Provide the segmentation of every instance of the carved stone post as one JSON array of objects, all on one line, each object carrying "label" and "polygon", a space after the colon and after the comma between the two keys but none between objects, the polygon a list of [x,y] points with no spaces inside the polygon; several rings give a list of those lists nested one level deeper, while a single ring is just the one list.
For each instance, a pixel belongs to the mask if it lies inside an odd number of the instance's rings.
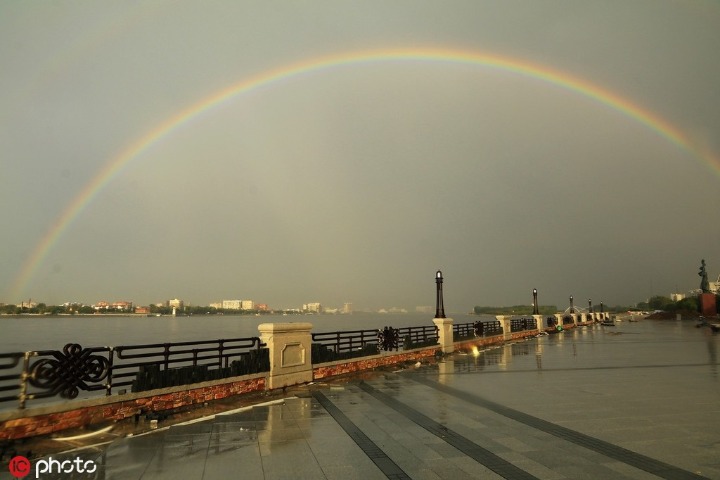
[{"label": "carved stone post", "polygon": [[453,320],[452,318],[434,318],[433,322],[438,329],[439,343],[442,352],[446,354],[454,352],[454,343]]},{"label": "carved stone post", "polygon": [[506,341],[510,340],[512,335],[511,328],[511,316],[507,315],[496,315],[496,318],[500,323],[503,330],[503,339]]},{"label": "carved stone post", "polygon": [[297,384],[312,382],[313,374],[311,359],[311,332],[312,324],[304,322],[297,323],[266,323],[258,326],[261,340],[268,345],[270,362],[270,370],[267,389],[275,389]]},{"label": "carved stone post", "polygon": [[544,322],[543,316],[539,314],[532,315],[536,322],[536,329],[540,332],[541,332],[545,331]]}]

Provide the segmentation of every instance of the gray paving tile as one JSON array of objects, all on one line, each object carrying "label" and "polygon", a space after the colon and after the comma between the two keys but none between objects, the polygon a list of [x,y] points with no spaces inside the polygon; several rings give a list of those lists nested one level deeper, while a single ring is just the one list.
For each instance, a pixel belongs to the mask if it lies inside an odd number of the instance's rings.
[{"label": "gray paving tile", "polygon": [[206,457],[208,453],[207,448],[190,451],[177,448],[169,449],[165,449],[161,447],[148,465],[141,478],[164,480],[164,479],[173,480],[180,478],[189,480],[202,479],[203,475]]},{"label": "gray paving tile", "polygon": [[256,479],[264,479],[264,473],[258,444],[250,444],[236,447],[231,446],[215,447],[211,446],[209,450],[204,469],[203,478],[207,480],[231,478]]},{"label": "gray paving tile", "polygon": [[366,467],[360,467],[348,465],[324,465],[322,468],[324,474],[328,480],[386,480],[387,478],[371,461],[371,466]]}]

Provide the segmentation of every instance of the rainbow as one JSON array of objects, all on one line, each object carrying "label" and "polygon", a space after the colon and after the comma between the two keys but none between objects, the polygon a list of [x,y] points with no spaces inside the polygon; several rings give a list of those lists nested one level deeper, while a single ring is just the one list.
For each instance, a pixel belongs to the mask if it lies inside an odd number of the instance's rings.
[{"label": "rainbow", "polygon": [[19,298],[48,253],[72,222],[101,190],[133,160],[137,158],[158,142],[200,115],[236,97],[260,88],[307,74],[345,66],[355,66],[385,62],[414,61],[440,63],[465,64],[495,69],[562,87],[566,90],[587,97],[620,113],[647,127],[676,146],[689,152],[720,171],[720,160],[711,152],[700,149],[685,133],[654,113],[617,94],[564,72],[510,57],[459,50],[427,48],[389,49],[343,53],[309,59],[263,72],[232,85],[177,113],[135,141],[113,158],[109,160],[94,178],[90,181],[57,218],[26,260],[14,282],[10,293],[12,298]]}]

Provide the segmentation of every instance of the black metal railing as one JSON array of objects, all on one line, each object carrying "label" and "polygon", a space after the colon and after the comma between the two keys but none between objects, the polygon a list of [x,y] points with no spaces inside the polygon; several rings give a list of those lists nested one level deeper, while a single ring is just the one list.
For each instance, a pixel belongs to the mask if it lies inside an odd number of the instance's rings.
[{"label": "black metal railing", "polygon": [[336,353],[352,352],[361,349],[369,344],[373,344],[377,349],[378,335],[378,329],[363,329],[365,330],[341,331],[316,333],[312,333],[311,337],[313,343],[321,344]]},{"label": "black metal railing", "polygon": [[377,354],[379,350],[378,329],[363,329],[365,330],[344,331],[313,333],[311,336],[312,341],[311,350],[311,360],[313,364],[323,363],[327,362]]},{"label": "black metal railing", "polygon": [[472,323],[453,324],[453,339],[455,342],[459,341],[472,339],[475,338],[475,323],[471,322]]},{"label": "black metal railing", "polygon": [[439,343],[439,332],[437,326],[433,325],[426,325],[428,326],[406,327],[397,328],[398,335],[402,343],[404,350],[415,348],[419,348],[434,345]]},{"label": "black metal railing", "polygon": [[0,377],[0,403],[10,401],[16,401],[20,396],[22,383],[21,378],[23,370],[25,353],[7,353],[5,354],[0,354],[0,370],[3,374]]},{"label": "black metal railing", "polygon": [[537,330],[537,321],[533,318],[515,318],[511,320],[511,332],[518,332],[530,330]]},{"label": "black metal railing", "polygon": [[66,344],[62,351],[50,350],[0,354],[0,403],[18,400],[20,408],[24,408],[27,401],[58,396],[68,399],[76,398],[80,391],[104,391],[109,395],[121,391],[122,387],[129,387],[132,392],[200,382],[265,371],[269,371],[269,360],[265,346],[258,337],[249,337],[206,341],[84,348],[77,344]]},{"label": "black metal railing", "polygon": [[438,328],[434,325],[424,326],[395,328],[387,326],[381,329],[312,333],[312,363],[316,364],[376,354],[381,351],[399,351],[401,347],[405,350],[438,344],[439,340]]},{"label": "black metal railing", "polygon": [[504,333],[503,328],[501,322],[496,320],[495,321],[489,320],[491,321],[479,321],[474,323],[474,332],[476,337],[485,337],[497,335],[500,335]]}]

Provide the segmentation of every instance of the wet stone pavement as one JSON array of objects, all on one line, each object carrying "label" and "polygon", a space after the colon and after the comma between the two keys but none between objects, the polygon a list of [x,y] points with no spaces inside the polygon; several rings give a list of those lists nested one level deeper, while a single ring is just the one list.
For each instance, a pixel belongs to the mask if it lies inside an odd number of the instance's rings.
[{"label": "wet stone pavement", "polygon": [[[290,397],[120,439],[102,447],[54,455],[55,459],[91,458],[98,466],[95,474],[41,474],[38,478],[164,479],[405,479],[584,479],[720,478],[720,389],[715,351],[719,337],[683,326],[626,324],[612,333],[597,326],[469,354],[455,354],[438,364],[382,372],[294,389]],[[0,478],[12,478],[5,470]]]}]

